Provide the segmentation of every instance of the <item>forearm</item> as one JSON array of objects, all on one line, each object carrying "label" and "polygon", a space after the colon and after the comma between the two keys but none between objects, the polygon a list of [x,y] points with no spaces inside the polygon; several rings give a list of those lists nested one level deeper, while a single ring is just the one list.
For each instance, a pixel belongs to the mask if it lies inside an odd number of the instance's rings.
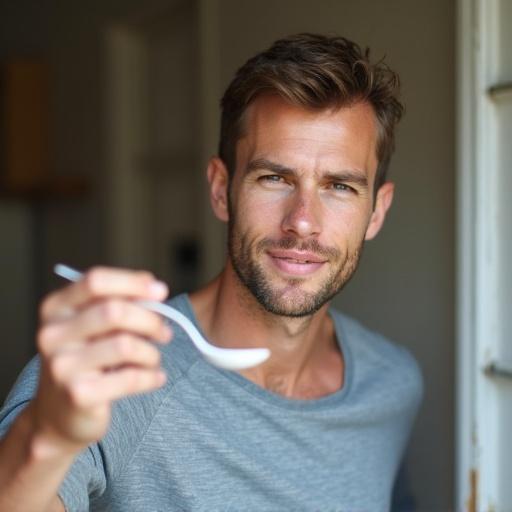
[{"label": "forearm", "polygon": [[61,448],[36,434],[31,417],[30,405],[16,420],[7,434],[0,442],[0,512],[28,512],[35,511],[53,512],[64,511],[64,507],[57,496],[58,489],[76,455],[72,450]]}]

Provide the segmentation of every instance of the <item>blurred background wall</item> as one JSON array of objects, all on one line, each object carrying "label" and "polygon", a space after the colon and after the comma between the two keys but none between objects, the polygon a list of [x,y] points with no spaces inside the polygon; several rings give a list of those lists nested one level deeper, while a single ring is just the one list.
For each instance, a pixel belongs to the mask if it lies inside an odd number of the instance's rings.
[{"label": "blurred background wall", "polygon": [[418,359],[425,375],[426,393],[407,456],[411,482],[420,510],[441,511],[452,509],[454,445],[454,56],[455,33],[454,2],[443,0],[406,1],[346,0],[182,0],[96,0],[84,1],[0,1],[0,62],[29,56],[45,63],[48,70],[50,98],[49,141],[52,180],[29,193],[4,187],[0,195],[0,313],[3,335],[0,369],[0,397],[4,397],[23,364],[33,353],[38,298],[59,283],[50,273],[53,263],[61,261],[83,268],[98,262],[148,268],[169,281],[174,291],[193,288],[219,271],[224,255],[224,228],[210,216],[204,174],[206,158],[216,150],[219,97],[236,69],[250,56],[283,35],[304,30],[341,34],[372,48],[374,60],[385,56],[389,65],[400,72],[407,113],[400,127],[390,176],[397,186],[395,201],[384,231],[367,246],[359,272],[335,302],[340,308],[410,349]]}]

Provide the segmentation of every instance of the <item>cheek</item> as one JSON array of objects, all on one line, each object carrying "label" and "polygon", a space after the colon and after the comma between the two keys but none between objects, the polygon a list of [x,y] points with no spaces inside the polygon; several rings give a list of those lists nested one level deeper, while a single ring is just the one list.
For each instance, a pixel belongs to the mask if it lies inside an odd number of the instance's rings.
[{"label": "cheek", "polygon": [[325,245],[335,247],[342,251],[345,255],[353,253],[359,249],[364,240],[370,216],[370,214],[352,206],[342,208],[330,209],[324,219],[324,229],[319,241]]},{"label": "cheek", "polygon": [[285,194],[271,193],[262,194],[254,191],[249,191],[248,193],[240,195],[239,201],[237,207],[237,219],[239,219],[239,224],[242,222],[251,229],[261,226],[267,230],[277,224],[278,226],[284,213],[286,199]]},{"label": "cheek", "polygon": [[326,243],[345,245],[349,247],[354,247],[359,246],[365,235],[368,224],[371,216],[371,212],[369,208],[365,208],[360,205],[346,203],[342,204],[339,203],[335,204],[328,204],[324,210],[323,237]]}]

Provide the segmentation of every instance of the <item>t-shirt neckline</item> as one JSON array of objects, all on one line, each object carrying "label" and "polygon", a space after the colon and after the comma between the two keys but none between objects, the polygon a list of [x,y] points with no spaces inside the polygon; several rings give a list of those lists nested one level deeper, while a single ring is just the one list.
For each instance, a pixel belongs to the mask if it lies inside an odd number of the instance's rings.
[{"label": "t-shirt neckline", "polygon": [[[300,410],[306,410],[321,409],[332,406],[339,401],[344,400],[350,389],[353,377],[353,360],[349,345],[347,341],[347,333],[339,315],[333,315],[329,309],[329,313],[333,321],[338,345],[343,357],[344,365],[344,379],[343,386],[338,390],[323,397],[310,399],[298,399],[285,397],[277,393],[268,390],[256,384],[237,372],[222,369],[214,366],[201,357],[201,362],[233,382],[246,391],[257,398],[275,406],[289,409]],[[199,331],[204,336],[203,331],[197,319],[188,294],[184,293],[179,296],[175,297],[183,306],[186,310],[186,313]]]}]

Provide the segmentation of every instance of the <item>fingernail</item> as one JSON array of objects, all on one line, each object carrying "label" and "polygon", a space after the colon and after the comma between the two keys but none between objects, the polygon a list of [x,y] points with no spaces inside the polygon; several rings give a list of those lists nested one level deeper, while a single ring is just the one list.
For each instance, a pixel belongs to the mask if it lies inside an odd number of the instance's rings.
[{"label": "fingernail", "polygon": [[153,297],[156,298],[160,299],[166,297],[168,293],[168,288],[167,286],[164,282],[160,281],[156,281],[150,284],[150,292]]}]

